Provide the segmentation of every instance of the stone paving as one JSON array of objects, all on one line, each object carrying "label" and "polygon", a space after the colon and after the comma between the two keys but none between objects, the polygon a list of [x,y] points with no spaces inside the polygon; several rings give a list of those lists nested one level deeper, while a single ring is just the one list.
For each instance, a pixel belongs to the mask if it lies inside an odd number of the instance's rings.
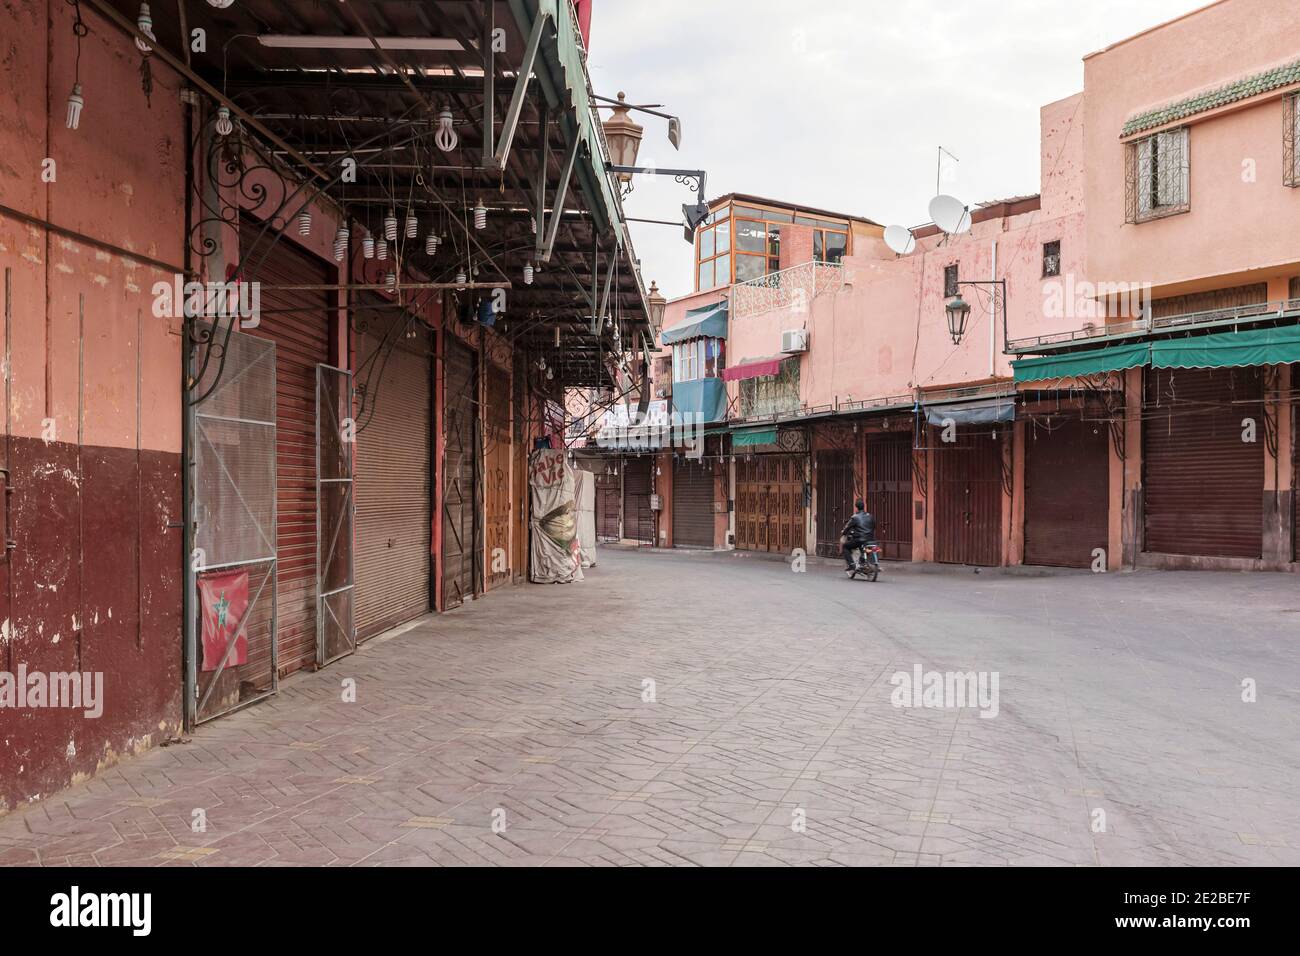
[{"label": "stone paving", "polygon": [[[288,679],[276,699],[201,727],[192,739],[128,760],[43,803],[0,817],[0,863],[22,865],[964,865],[1299,864],[1300,843],[1300,588],[1294,575],[1185,573],[1015,575],[891,566],[879,584],[846,581],[832,565],[815,562],[801,575],[779,562],[726,554],[603,551],[582,585],[515,588],[365,645],[359,653],[318,673]],[[997,716],[986,719],[972,706],[896,707],[892,675],[924,670],[999,673]],[[1242,680],[1257,681],[1257,701],[1242,702]],[[342,701],[345,678],[356,679],[357,702]],[[191,829],[197,809],[206,816],[206,832]]]}]

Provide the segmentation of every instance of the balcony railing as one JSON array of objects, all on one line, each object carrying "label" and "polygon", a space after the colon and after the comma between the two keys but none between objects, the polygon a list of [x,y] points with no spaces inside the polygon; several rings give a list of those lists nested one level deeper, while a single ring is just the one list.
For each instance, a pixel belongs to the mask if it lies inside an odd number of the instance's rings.
[{"label": "balcony railing", "polygon": [[735,284],[731,289],[730,310],[733,320],[779,310],[790,310],[796,313],[805,312],[817,296],[838,290],[844,283],[844,268],[842,264],[812,261],[740,283]]},{"label": "balcony railing", "polygon": [[1008,340],[1006,351],[1010,353],[1032,353],[1046,350],[1055,351],[1073,346],[1162,333],[1222,327],[1231,327],[1275,319],[1300,317],[1300,299],[1290,299],[1161,317],[1148,317],[1117,323],[1098,322],[1079,329],[1045,335]]}]

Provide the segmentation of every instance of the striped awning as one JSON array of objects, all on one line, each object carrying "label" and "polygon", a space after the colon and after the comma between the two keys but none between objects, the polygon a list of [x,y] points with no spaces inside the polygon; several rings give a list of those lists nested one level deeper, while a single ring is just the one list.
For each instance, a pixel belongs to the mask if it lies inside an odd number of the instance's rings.
[{"label": "striped awning", "polygon": [[1138,367],[1148,364],[1152,347],[1150,343],[1130,343],[1113,345],[1108,347],[1037,358],[1020,359],[1012,363],[1015,382],[1031,382],[1083,376]]}]

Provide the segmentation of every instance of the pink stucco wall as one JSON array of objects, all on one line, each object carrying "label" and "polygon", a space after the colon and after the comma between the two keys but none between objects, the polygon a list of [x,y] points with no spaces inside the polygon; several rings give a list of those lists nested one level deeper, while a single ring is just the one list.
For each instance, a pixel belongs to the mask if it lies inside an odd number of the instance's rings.
[{"label": "pink stucco wall", "polygon": [[[1282,185],[1282,90],[1190,119],[1190,213],[1135,225],[1125,225],[1125,170],[1121,127],[1131,116],[1300,58],[1300,4],[1275,0],[1224,0],[1162,26],[1122,41],[1085,59],[1086,194],[1091,274],[1095,281],[1151,282],[1156,295],[1193,292],[1300,273],[1300,190]],[[1270,297],[1285,289],[1285,282],[1272,282]]]}]

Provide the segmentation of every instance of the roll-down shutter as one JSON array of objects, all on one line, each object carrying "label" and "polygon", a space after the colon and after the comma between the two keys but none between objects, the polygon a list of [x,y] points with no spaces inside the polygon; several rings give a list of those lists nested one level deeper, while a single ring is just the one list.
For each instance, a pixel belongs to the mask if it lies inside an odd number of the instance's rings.
[{"label": "roll-down shutter", "polygon": [[653,483],[653,461],[649,458],[631,458],[626,461],[624,469],[623,526],[624,537],[647,544],[654,544],[654,513],[650,508]]},{"label": "roll-down shutter", "polygon": [[442,560],[443,602],[446,609],[457,607],[475,596],[476,508],[478,461],[477,394],[476,353],[448,335],[444,366],[444,393],[443,398],[445,438]]},{"label": "roll-down shutter", "polygon": [[674,462],[672,502],[673,516],[672,530],[674,547],[712,548],[714,544],[714,518],[713,507],[714,477],[712,463],[683,458]]},{"label": "roll-down shutter", "polygon": [[1109,507],[1109,427],[1103,422],[1087,422],[1077,413],[1034,417],[1026,426],[1025,515],[1025,563],[1035,565],[1084,568],[1092,565],[1094,550],[1107,548]]}]

